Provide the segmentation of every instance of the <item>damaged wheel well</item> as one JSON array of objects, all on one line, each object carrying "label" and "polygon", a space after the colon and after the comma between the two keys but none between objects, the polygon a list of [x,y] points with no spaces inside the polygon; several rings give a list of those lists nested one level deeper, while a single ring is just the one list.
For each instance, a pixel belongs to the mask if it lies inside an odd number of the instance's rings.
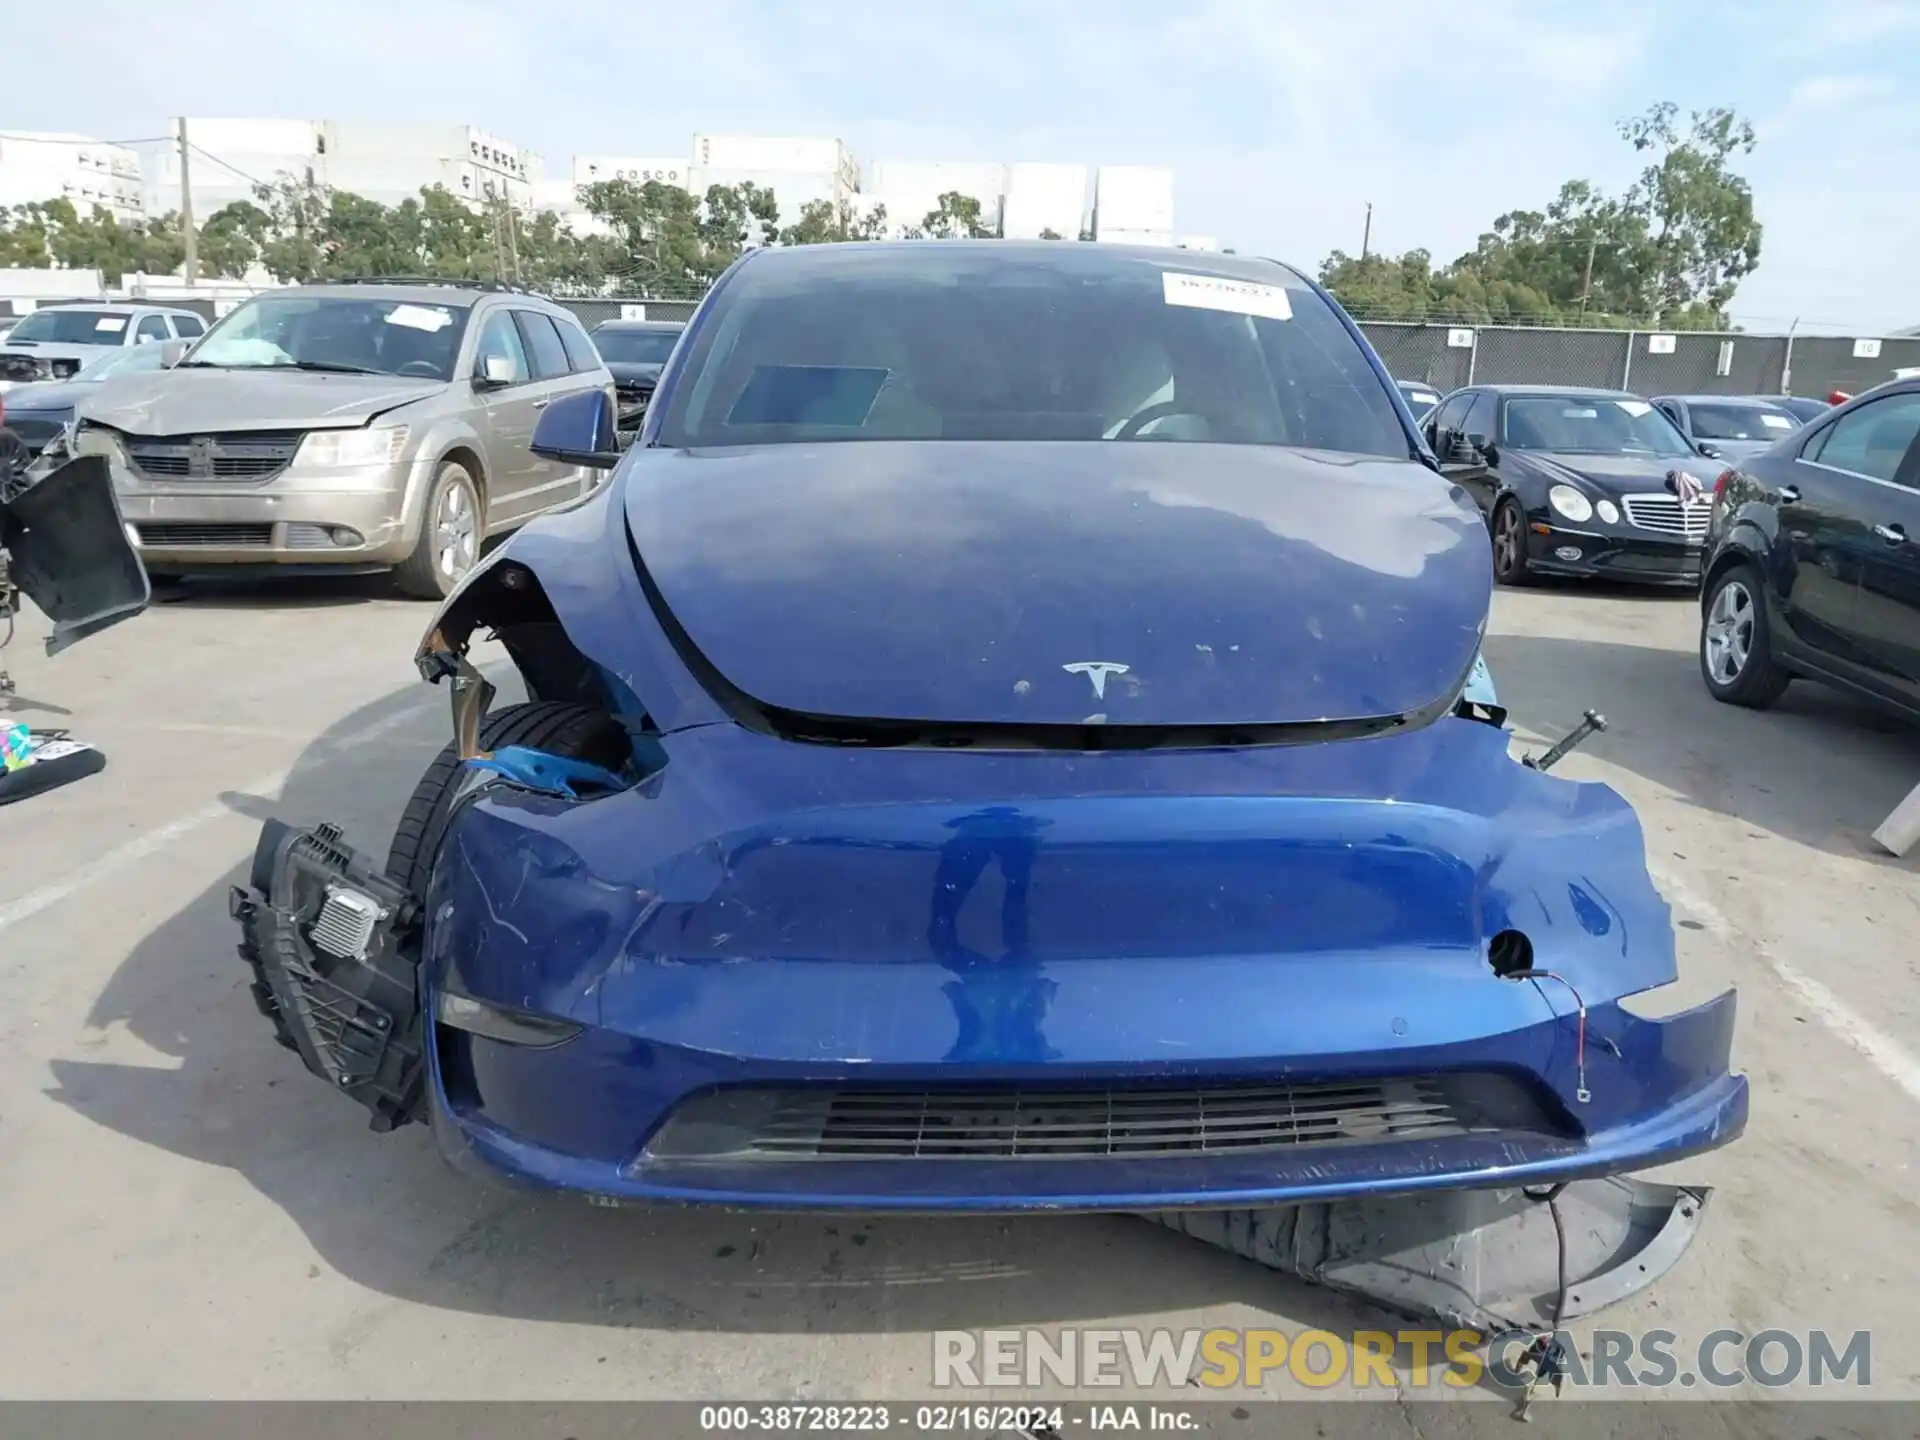
[{"label": "damaged wheel well", "polygon": [[485,630],[498,639],[521,675],[530,700],[590,704],[617,715],[633,707],[611,692],[602,669],[580,651],[567,633],[536,573],[526,566],[504,558],[479,574],[448,606],[417,660],[437,651],[464,654],[475,632]]}]

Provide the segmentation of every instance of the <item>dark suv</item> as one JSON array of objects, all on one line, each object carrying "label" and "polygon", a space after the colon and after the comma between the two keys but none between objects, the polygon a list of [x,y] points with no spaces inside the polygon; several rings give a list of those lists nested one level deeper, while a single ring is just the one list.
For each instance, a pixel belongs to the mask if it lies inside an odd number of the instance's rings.
[{"label": "dark suv", "polygon": [[1724,702],[1759,707],[1774,701],[1796,676],[1813,678],[1920,718],[1920,380],[1895,381],[1859,396],[1722,477],[1715,491],[1702,593],[1701,669],[1709,691]]}]

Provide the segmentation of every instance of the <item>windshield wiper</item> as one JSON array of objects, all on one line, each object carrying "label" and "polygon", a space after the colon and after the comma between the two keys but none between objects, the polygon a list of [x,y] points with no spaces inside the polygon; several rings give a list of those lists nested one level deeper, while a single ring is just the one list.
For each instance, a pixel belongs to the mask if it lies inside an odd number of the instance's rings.
[{"label": "windshield wiper", "polygon": [[375,368],[339,363],[310,360],[295,360],[262,368],[290,368],[303,371],[327,373],[335,373],[369,375],[385,375],[389,373]]}]

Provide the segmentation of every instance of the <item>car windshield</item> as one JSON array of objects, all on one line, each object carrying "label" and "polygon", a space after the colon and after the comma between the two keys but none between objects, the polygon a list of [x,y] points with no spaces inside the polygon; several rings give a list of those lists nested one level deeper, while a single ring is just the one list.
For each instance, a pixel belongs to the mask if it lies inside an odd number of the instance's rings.
[{"label": "car windshield", "polygon": [[89,360],[74,374],[73,379],[88,381],[102,380],[114,375],[162,370],[162,346],[151,343],[128,348]]},{"label": "car windshield", "polygon": [[679,331],[641,331],[604,328],[594,331],[591,338],[603,360],[616,363],[664,364],[678,339]]},{"label": "car windshield", "polygon": [[1572,395],[1564,396],[1517,396],[1506,401],[1505,444],[1514,449],[1602,455],[1649,455],[1673,458],[1693,454],[1692,448],[1669,419],[1648,402],[1634,398]]},{"label": "car windshield", "polygon": [[9,342],[31,341],[56,344],[121,346],[131,317],[125,312],[95,309],[60,308],[39,311],[20,320],[7,335]]},{"label": "car windshield", "polygon": [[258,296],[235,309],[198,342],[183,366],[242,369],[289,368],[405,376],[450,381],[467,313],[466,307],[389,298],[295,295]]},{"label": "car windshield", "polygon": [[774,251],[748,260],[722,287],[684,360],[684,376],[661,423],[659,444],[682,447],[854,440],[1130,440],[1265,444],[1406,457],[1412,448],[1380,376],[1335,310],[1292,271],[1260,262],[1203,267],[1092,246],[921,242]]},{"label": "car windshield", "polygon": [[1688,402],[1688,415],[1694,437],[1705,440],[1774,440],[1799,428],[1801,421],[1784,407],[1759,404],[1707,404]]}]

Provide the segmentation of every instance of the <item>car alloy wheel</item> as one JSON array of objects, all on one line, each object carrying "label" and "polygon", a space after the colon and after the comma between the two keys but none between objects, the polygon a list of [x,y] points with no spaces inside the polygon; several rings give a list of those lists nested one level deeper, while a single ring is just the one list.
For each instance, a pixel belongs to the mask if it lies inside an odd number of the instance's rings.
[{"label": "car alloy wheel", "polygon": [[1720,587],[1712,603],[1703,632],[1703,646],[1709,675],[1720,685],[1729,686],[1735,683],[1746,669],[1753,650],[1755,627],[1755,609],[1753,595],[1739,579],[1730,579]]},{"label": "car alloy wheel", "polygon": [[442,491],[434,520],[433,541],[435,564],[448,582],[458,581],[473,565],[478,549],[478,526],[477,507],[469,486],[461,479],[457,479]]},{"label": "car alloy wheel", "polygon": [[1492,526],[1493,564],[1496,579],[1504,585],[1521,585],[1528,581],[1527,542],[1524,517],[1517,504],[1508,498],[1495,509]]}]

